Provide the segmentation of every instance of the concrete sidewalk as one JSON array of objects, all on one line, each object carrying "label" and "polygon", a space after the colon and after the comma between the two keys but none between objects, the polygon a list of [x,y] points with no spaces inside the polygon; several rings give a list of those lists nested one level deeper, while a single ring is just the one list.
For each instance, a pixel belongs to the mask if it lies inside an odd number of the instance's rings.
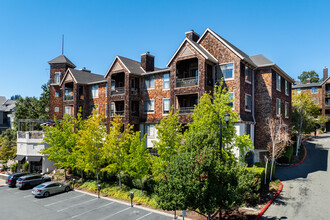
[{"label": "concrete sidewalk", "polygon": [[0,180],[0,186],[3,185],[5,185],[5,180],[1,179]]}]

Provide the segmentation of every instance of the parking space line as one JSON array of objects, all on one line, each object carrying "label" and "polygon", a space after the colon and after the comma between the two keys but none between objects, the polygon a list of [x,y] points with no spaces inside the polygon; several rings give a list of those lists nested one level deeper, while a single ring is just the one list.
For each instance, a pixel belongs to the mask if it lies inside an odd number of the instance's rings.
[{"label": "parking space line", "polygon": [[69,209],[80,205],[83,204],[93,201],[99,199],[97,198],[90,200],[82,202],[82,203],[75,204],[75,205],[64,208],[57,211],[57,212],[61,212],[67,209]]},{"label": "parking space line", "polygon": [[28,192],[26,191],[20,191],[22,190],[19,191],[14,193],[14,194],[18,194]]},{"label": "parking space line", "polygon": [[34,196],[32,195],[28,195],[26,196],[22,197],[25,198],[26,198]]},{"label": "parking space line", "polygon": [[46,207],[56,204],[66,201],[72,199],[84,196],[85,195],[78,195],[80,196],[73,197],[66,199],[62,200],[52,203],[45,205],[44,206]]},{"label": "parking space line", "polygon": [[151,212],[147,214],[136,219],[137,220],[139,220],[145,217],[150,215],[151,214],[153,213]]},{"label": "parking space line", "polygon": [[92,209],[82,213],[74,216],[70,218],[76,218],[82,215],[86,214],[95,210],[100,209],[109,205],[113,204],[115,202],[110,202],[112,203],[109,203],[105,205]]},{"label": "parking space line", "polygon": [[129,209],[131,209],[131,207],[127,207],[129,208],[124,209],[113,214],[100,219],[100,220],[107,219],[113,216],[125,211]]}]

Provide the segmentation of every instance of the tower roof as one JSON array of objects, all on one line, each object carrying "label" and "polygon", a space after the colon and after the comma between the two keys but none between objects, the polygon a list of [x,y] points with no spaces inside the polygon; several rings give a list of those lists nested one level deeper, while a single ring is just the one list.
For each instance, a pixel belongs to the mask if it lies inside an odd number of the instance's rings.
[{"label": "tower roof", "polygon": [[71,67],[74,68],[76,67],[66,56],[62,55],[59,56],[53,59],[48,62],[50,64],[64,64],[62,63],[66,64]]}]

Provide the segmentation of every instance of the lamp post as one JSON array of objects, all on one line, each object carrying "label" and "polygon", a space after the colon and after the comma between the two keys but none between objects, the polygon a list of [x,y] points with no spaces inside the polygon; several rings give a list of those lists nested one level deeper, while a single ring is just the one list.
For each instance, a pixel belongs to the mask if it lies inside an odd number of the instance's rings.
[{"label": "lamp post", "polygon": [[133,206],[133,204],[134,192],[130,192],[131,206],[132,208]]},{"label": "lamp post", "polygon": [[100,198],[100,194],[101,186],[102,185],[98,184],[98,198]]},{"label": "lamp post", "polygon": [[[220,158],[222,154],[221,155],[222,151],[222,126],[223,128],[221,117],[220,120]],[[226,123],[226,127],[228,127],[228,125],[230,118],[230,114],[226,113],[224,116],[224,119]]]},{"label": "lamp post", "polygon": [[73,191],[74,189],[75,181],[77,180],[73,179]]}]

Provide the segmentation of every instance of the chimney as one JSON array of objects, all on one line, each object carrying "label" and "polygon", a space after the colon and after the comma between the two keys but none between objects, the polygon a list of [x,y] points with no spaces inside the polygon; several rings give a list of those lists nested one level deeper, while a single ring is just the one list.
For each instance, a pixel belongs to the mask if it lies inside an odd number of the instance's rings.
[{"label": "chimney", "polygon": [[91,73],[91,70],[86,69],[86,67],[81,68],[83,69],[79,69],[79,71],[83,71]]},{"label": "chimney", "polygon": [[188,39],[193,41],[196,42],[197,42],[200,37],[198,33],[197,35],[196,31],[195,33],[194,30],[192,30],[185,33],[186,38],[188,38]]},{"label": "chimney", "polygon": [[148,52],[144,54],[141,54],[141,66],[146,72],[153,71],[154,71],[154,56],[150,55],[150,53]]},{"label": "chimney", "polygon": [[329,68],[325,67],[323,69],[323,80],[326,80],[328,77],[328,69]]},{"label": "chimney", "polygon": [[311,82],[311,78],[307,78],[306,81],[307,84],[310,84]]}]

